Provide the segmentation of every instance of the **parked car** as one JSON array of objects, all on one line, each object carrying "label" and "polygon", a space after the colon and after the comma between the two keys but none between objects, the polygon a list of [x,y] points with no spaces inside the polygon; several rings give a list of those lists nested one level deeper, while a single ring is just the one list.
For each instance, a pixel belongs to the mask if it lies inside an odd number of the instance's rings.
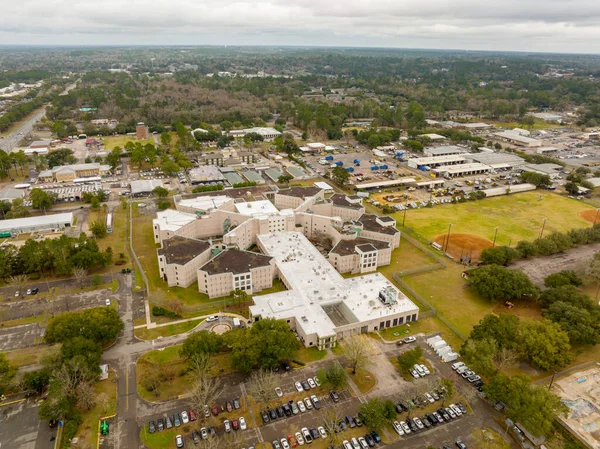
[{"label": "parked car", "polygon": [[281,438],[280,442],[281,442],[282,449],[290,449],[289,443],[288,442],[286,438]]},{"label": "parked car", "polygon": [[279,406],[275,408],[277,414],[280,418],[285,416],[285,413],[282,407],[283,406]]},{"label": "parked car", "polygon": [[403,343],[408,344],[416,341],[416,337],[413,336],[409,336],[402,339]]},{"label": "parked car", "polygon": [[213,315],[214,316],[209,316],[206,320],[207,323],[218,321],[219,318],[218,317]]},{"label": "parked car", "polygon": [[467,449],[467,447],[465,443],[463,443],[460,439],[455,442],[456,446],[460,449]]},{"label": "parked car", "polygon": [[313,439],[308,429],[308,428],[305,427],[301,429],[301,431],[302,435],[306,443],[308,444],[312,443]]},{"label": "parked car", "polygon": [[294,415],[299,413],[299,409],[295,402],[290,400],[289,402],[289,406],[290,406]]},{"label": "parked car", "polygon": [[239,424],[238,420],[234,418],[235,419],[232,419],[231,423],[233,430],[238,430],[239,428]]},{"label": "parked car", "polygon": [[415,370],[414,369],[410,369],[409,371],[412,376],[416,379],[420,378],[420,377],[419,373]]},{"label": "parked car", "polygon": [[304,390],[306,391],[310,390],[310,386],[308,382],[306,381],[302,381],[301,384]]},{"label": "parked car", "polygon": [[276,387],[275,390],[277,397],[282,397],[283,395],[283,393],[280,387]]},{"label": "parked car", "polygon": [[422,423],[425,427],[425,428],[429,428],[432,427],[431,421],[426,417],[428,416],[424,416],[420,418],[420,419]]},{"label": "parked car", "polygon": [[320,436],[319,433],[316,428],[312,427],[309,430],[311,435],[313,439],[313,441],[318,440]]},{"label": "parked car", "polygon": [[423,423],[421,422],[420,418],[417,417],[413,419],[413,420],[418,429],[423,429],[425,427]]},{"label": "parked car", "polygon": [[292,434],[288,434],[287,438],[289,443],[292,449],[296,447],[298,443],[297,443],[295,438]]},{"label": "parked car", "polygon": [[451,419],[449,415],[446,411],[445,409],[441,408],[440,407],[437,411],[442,417],[444,420],[445,421],[450,421],[450,419]]},{"label": "parked car", "polygon": [[339,396],[336,391],[332,390],[331,389],[330,393],[329,393],[332,400],[332,401],[337,403],[339,400]]},{"label": "parked car", "polygon": [[431,394],[427,393],[424,394],[424,395],[427,400],[431,403],[434,403],[435,401]]},{"label": "parked car", "polygon": [[157,421],[157,430],[160,432],[164,430],[164,425],[163,418],[158,418]]},{"label": "parked car", "polygon": [[369,447],[374,447],[375,445],[375,441],[371,435],[372,434],[366,433],[364,437]]},{"label": "parked car", "polygon": [[320,403],[316,395],[311,395],[311,397],[310,398],[315,409],[318,410],[320,409]]},{"label": "parked car", "polygon": [[184,441],[182,435],[178,435],[175,437],[176,447],[179,448],[183,448],[184,446]]},{"label": "parked car", "polygon": [[360,445],[355,437],[354,437],[350,439],[353,449],[361,449]]},{"label": "parked car", "polygon": [[456,405],[460,410],[462,414],[466,414],[467,412],[466,408],[464,407],[462,403],[458,402],[457,401]]},{"label": "parked car", "polygon": [[398,435],[403,436],[405,433],[403,428],[398,421],[394,421],[392,424],[394,429]]},{"label": "parked car", "polygon": [[173,424],[170,417],[167,416],[165,419],[165,425],[166,429],[169,429],[173,427]]},{"label": "parked car", "polygon": [[295,435],[296,441],[297,441],[299,445],[304,445],[304,439],[301,433],[300,432],[296,432]]},{"label": "parked car", "polygon": [[173,416],[173,423],[175,427],[179,427],[181,425],[181,421],[180,417],[178,413],[175,413]]},{"label": "parked car", "polygon": [[287,416],[288,417],[292,415],[292,410],[290,406],[288,404],[284,403],[283,405],[282,403],[282,407],[284,411],[285,416]]},{"label": "parked car", "polygon": [[229,420],[227,419],[226,418],[223,422],[225,432],[228,433],[231,431],[231,424]]},{"label": "parked car", "polygon": [[219,409],[217,405],[215,404],[213,404],[211,408],[212,410],[213,415],[216,416],[219,414]]},{"label": "parked car", "polygon": [[437,420],[433,414],[429,413],[425,415],[433,426],[437,426],[439,424]]},{"label": "parked car", "polygon": [[465,363],[463,362],[457,362],[453,364],[452,367],[453,370],[457,370],[461,367],[465,366]]},{"label": "parked car", "polygon": [[411,431],[411,430],[408,424],[404,421],[400,421],[400,424],[405,434],[409,434]]},{"label": "parked car", "polygon": [[240,409],[240,405],[239,398],[238,400],[237,398],[233,400],[233,407],[235,410],[239,410]]},{"label": "parked car", "polygon": [[229,401],[227,401],[226,404],[226,409],[228,413],[231,413],[233,411],[233,407],[231,402]]},{"label": "parked car", "polygon": [[422,370],[425,374],[425,375],[429,375],[430,373],[429,369],[423,364],[421,364],[419,365]]},{"label": "parked car", "polygon": [[322,439],[326,439],[327,438],[327,434],[323,426],[319,426],[317,429]]},{"label": "parked car", "polygon": [[342,444],[343,445],[343,449],[352,449],[352,446],[348,440],[344,440]]},{"label": "parked car", "polygon": [[307,410],[312,410],[313,406],[313,405],[309,398],[308,397],[304,399],[304,403],[306,407]]},{"label": "parked car", "polygon": [[376,443],[378,444],[382,442],[381,438],[377,432],[373,430],[372,429],[371,433],[370,433]]},{"label": "parked car", "polygon": [[295,383],[295,387],[298,392],[303,392],[304,390],[303,386],[302,385],[299,381],[296,381]]},{"label": "parked car", "polygon": [[281,449],[281,445],[280,445],[279,441],[275,440],[273,440],[272,443],[273,449]]},{"label": "parked car", "polygon": [[313,379],[312,378],[308,378],[307,381],[308,385],[309,383],[310,388],[316,388],[317,386]]},{"label": "parked car", "polygon": [[148,426],[148,430],[151,434],[155,433],[156,429],[156,426],[154,421],[150,421]]},{"label": "parked car", "polygon": [[282,365],[285,371],[288,372],[291,370],[291,367],[288,362],[283,362]]},{"label": "parked car", "polygon": [[185,410],[181,412],[181,420],[183,424],[185,424],[189,423],[189,417],[187,411],[185,411]]},{"label": "parked car", "polygon": [[200,429],[200,434],[202,439],[205,440],[208,438],[208,432],[205,426]]},{"label": "parked car", "polygon": [[269,417],[271,420],[272,421],[276,420],[277,418],[277,414],[275,410],[273,409],[268,409]]},{"label": "parked car", "polygon": [[194,429],[193,431],[192,429],[192,439],[195,444],[198,444],[200,440],[200,436],[198,431]]},{"label": "parked car", "polygon": [[299,410],[303,413],[307,411],[307,409],[303,401],[298,401],[297,405]]},{"label": "parked car", "polygon": [[267,412],[267,411],[264,410],[260,413],[263,424],[267,424],[270,420],[269,415]]},{"label": "parked car", "polygon": [[190,410],[189,413],[189,420],[192,421],[192,422],[197,420],[197,417],[195,412],[193,411],[195,410]]},{"label": "parked car", "polygon": [[322,385],[318,377],[316,375],[313,379],[315,384],[316,384],[317,387],[320,387]]},{"label": "parked car", "polygon": [[449,407],[450,408],[452,409],[457,416],[461,416],[462,414],[462,412],[459,407],[454,404],[450,404]]},{"label": "parked car", "polygon": [[351,416],[346,416],[346,421],[349,427],[352,428],[356,427],[356,424],[354,420]]}]

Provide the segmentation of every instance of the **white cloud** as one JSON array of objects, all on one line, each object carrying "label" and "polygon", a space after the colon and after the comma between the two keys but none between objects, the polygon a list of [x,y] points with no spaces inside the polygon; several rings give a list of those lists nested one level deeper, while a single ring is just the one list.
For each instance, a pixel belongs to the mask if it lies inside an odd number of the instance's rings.
[{"label": "white cloud", "polygon": [[328,45],[447,48],[576,52],[600,52],[600,2],[592,0],[501,0],[496,2],[477,0],[266,0],[255,2],[248,0],[157,0],[55,1],[25,0],[19,1],[1,0],[0,41],[5,44],[148,44]]}]

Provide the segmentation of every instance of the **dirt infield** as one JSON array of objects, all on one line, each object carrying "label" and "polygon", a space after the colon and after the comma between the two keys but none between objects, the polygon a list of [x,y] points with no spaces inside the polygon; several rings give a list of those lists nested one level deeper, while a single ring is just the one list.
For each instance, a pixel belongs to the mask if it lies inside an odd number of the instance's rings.
[{"label": "dirt infield", "polygon": [[578,215],[579,215],[579,217],[589,222],[589,223],[593,223],[595,219],[596,220],[594,224],[596,224],[600,223],[600,215],[597,211],[592,209],[588,209],[588,210],[581,211]]},{"label": "dirt infield", "polygon": [[474,261],[478,260],[482,250],[493,245],[492,242],[484,238],[470,234],[450,234],[449,244],[446,243],[447,235],[439,235],[434,238],[435,242],[442,246],[446,253],[450,254],[456,261]]}]

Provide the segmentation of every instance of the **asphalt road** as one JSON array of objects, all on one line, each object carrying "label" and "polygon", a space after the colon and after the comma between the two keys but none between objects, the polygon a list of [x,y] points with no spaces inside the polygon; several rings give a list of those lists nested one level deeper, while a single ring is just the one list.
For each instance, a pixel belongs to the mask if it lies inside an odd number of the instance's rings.
[{"label": "asphalt road", "polygon": [[38,405],[34,402],[27,400],[21,402],[0,404],[0,448],[15,449],[54,449],[54,442],[50,439],[56,435],[56,429],[50,429],[48,426],[48,421],[40,420],[38,414]]},{"label": "asphalt road", "polygon": [[2,149],[8,153],[12,152],[16,150],[19,142],[23,137],[32,132],[34,124],[40,120],[45,114],[45,105],[26,121],[24,122],[17,128],[0,140],[0,149]]}]

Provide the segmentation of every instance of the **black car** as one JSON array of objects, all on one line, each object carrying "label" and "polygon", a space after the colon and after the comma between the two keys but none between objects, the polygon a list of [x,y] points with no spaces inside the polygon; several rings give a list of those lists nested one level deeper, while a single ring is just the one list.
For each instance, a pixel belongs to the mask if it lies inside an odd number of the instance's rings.
[{"label": "black car", "polygon": [[320,435],[318,431],[313,427],[312,426],[309,430],[313,439],[314,440],[318,440],[320,437]]},{"label": "black car", "polygon": [[268,412],[263,410],[261,413],[261,417],[263,422],[263,424],[267,424],[270,421]]},{"label": "black car", "polygon": [[277,419],[277,412],[273,409],[268,409],[269,416],[272,421]]},{"label": "black car", "polygon": [[376,443],[381,443],[382,440],[377,432],[373,430],[370,434],[373,438]]},{"label": "black car", "polygon": [[404,411],[402,406],[399,404],[395,404],[395,409],[396,413],[402,413]]},{"label": "black car", "polygon": [[337,403],[339,400],[339,396],[335,390],[331,390],[330,393],[329,393],[332,400],[332,401]]},{"label": "black car", "polygon": [[291,407],[287,404],[283,404],[282,407],[285,415],[289,417],[290,416],[292,415],[292,411]]},{"label": "black car", "polygon": [[426,428],[430,428],[432,426],[430,421],[429,420],[426,416],[420,417],[421,421]]},{"label": "black car", "polygon": [[291,367],[288,362],[283,362],[282,365],[285,371],[288,372],[291,370]]},{"label": "black car", "polygon": [[431,425],[436,426],[438,423],[437,419],[430,413],[426,414],[427,419],[428,419],[431,424]]},{"label": "black car", "polygon": [[364,437],[366,441],[370,448],[375,446],[375,442],[371,435],[367,433]]},{"label": "black car", "polygon": [[164,427],[163,418],[158,418],[157,421],[157,429],[159,432],[164,430]]},{"label": "black car", "polygon": [[484,382],[480,381],[482,380],[478,380],[474,382],[473,381],[473,385],[478,388],[484,385]]},{"label": "black car", "polygon": [[233,408],[236,410],[240,409],[240,404],[239,399],[234,399],[233,402]]},{"label": "black car", "polygon": [[156,426],[154,421],[150,421],[148,427],[149,433],[153,434],[154,433],[156,432]]},{"label": "black car", "polygon": [[196,444],[200,441],[200,437],[198,431],[194,429],[192,432],[192,439],[195,444]]},{"label": "black car", "polygon": [[418,428],[416,424],[409,418],[407,418],[406,422],[413,433],[418,431]]},{"label": "black car", "polygon": [[462,414],[466,414],[467,412],[466,408],[461,404],[463,403],[457,402],[456,405],[460,410]]},{"label": "black car", "polygon": [[31,291],[31,295],[34,295],[38,293],[39,292],[39,288],[32,288]]},{"label": "black car", "polygon": [[356,427],[356,424],[354,420],[351,416],[346,416],[346,421],[350,428],[352,428]]},{"label": "black car", "polygon": [[173,416],[173,422],[175,427],[179,427],[181,424],[181,419],[179,413],[175,413]]},{"label": "black car", "polygon": [[303,388],[305,391],[309,391],[310,390],[310,386],[306,380],[304,381],[302,381],[301,384]]},{"label": "black car", "polygon": [[279,417],[284,417],[285,415],[283,408],[280,406],[279,406],[275,409],[278,416]]}]

